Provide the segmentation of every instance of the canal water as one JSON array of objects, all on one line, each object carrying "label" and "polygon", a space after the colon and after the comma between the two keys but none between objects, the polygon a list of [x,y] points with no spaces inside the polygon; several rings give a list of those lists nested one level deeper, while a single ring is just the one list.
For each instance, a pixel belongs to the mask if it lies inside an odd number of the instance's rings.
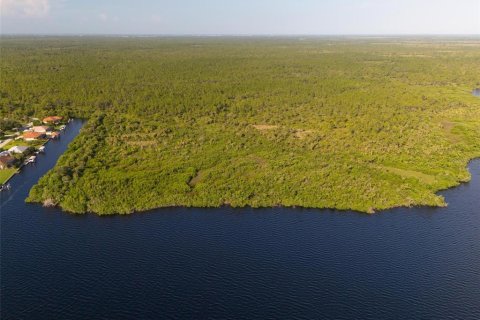
[{"label": "canal water", "polygon": [[1,194],[1,319],[257,319],[480,319],[480,160],[471,162],[472,181],[443,193],[450,205],[446,208],[395,209],[371,216],[350,212],[323,210],[275,208],[269,209],[163,209],[127,216],[100,217],[93,215],[76,216],[63,213],[57,209],[23,203],[30,188],[54,163],[80,129],[81,121],[74,121],[59,141],[48,142],[46,155],[41,155],[35,165],[27,167],[11,181],[12,191]]}]

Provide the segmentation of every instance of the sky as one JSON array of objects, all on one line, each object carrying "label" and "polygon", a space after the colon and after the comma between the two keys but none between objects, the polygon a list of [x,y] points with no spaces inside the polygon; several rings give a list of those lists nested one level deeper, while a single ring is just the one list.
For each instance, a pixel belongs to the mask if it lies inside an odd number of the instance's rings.
[{"label": "sky", "polygon": [[426,34],[471,34],[480,35],[480,0],[195,0],[0,0],[0,33],[5,34],[148,34],[171,35],[335,35]]}]

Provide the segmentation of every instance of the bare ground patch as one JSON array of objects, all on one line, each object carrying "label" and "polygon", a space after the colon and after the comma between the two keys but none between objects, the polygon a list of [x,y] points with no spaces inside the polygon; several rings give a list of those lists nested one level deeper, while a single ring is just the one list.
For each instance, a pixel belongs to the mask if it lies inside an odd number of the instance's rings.
[{"label": "bare ground patch", "polygon": [[276,129],[280,126],[274,125],[259,124],[257,125],[253,125],[254,128],[260,131],[263,131]]}]

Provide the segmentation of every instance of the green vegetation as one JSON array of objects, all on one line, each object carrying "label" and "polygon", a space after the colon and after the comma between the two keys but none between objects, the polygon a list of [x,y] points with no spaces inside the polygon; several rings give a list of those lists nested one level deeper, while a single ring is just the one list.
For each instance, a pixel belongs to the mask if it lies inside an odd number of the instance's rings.
[{"label": "green vegetation", "polygon": [[1,169],[0,172],[0,186],[9,180],[17,171],[18,170],[13,168],[10,168],[6,169]]},{"label": "green vegetation", "polygon": [[16,139],[11,141],[2,148],[0,148],[0,150],[8,150],[13,147],[16,146],[27,146],[33,148],[31,149],[36,149],[41,146],[45,144],[48,140],[46,139],[42,139],[30,141],[26,141],[22,139]]},{"label": "green vegetation", "polygon": [[480,100],[471,94],[473,87],[480,87],[480,41],[464,39],[419,39],[221,38],[79,38],[2,38],[0,94],[1,118],[21,122],[27,117],[55,114],[88,119],[85,126],[55,167],[31,191],[28,201],[56,205],[75,213],[94,212],[99,214],[128,213],[166,206],[299,206],[321,208],[351,209],[366,212],[398,206],[426,205],[445,206],[444,199],[434,193],[470,179],[465,166],[470,159],[480,156]]},{"label": "green vegetation", "polygon": [[0,132],[5,132],[11,130],[16,127],[20,126],[21,125],[17,122],[13,120],[5,119],[0,119]]}]

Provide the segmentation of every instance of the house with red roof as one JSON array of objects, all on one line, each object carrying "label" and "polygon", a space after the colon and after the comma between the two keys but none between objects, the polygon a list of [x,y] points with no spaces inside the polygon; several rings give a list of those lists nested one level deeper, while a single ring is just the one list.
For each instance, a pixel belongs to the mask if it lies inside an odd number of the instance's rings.
[{"label": "house with red roof", "polygon": [[39,132],[24,132],[23,135],[23,139],[27,141],[31,141],[39,139],[41,139],[45,138],[45,133]]},{"label": "house with red roof", "polygon": [[43,119],[43,123],[48,124],[56,124],[62,121],[63,119],[63,117],[59,116],[50,116]]}]

